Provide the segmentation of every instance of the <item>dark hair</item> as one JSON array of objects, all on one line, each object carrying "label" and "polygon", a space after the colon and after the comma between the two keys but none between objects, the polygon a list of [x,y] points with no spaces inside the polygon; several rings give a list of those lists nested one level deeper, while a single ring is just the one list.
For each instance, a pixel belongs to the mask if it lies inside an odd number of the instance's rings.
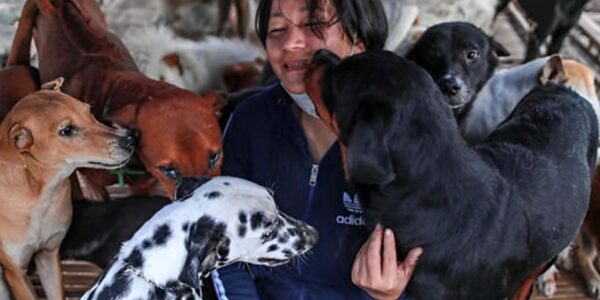
[{"label": "dark hair", "polygon": [[[388,27],[386,15],[380,0],[327,0],[335,7],[337,14],[334,21],[340,21],[344,32],[350,37],[363,42],[366,50],[375,50],[383,48],[388,34]],[[268,25],[271,11],[272,3],[280,0],[261,0],[257,8],[255,28],[259,38],[265,46],[268,32]],[[320,0],[306,0],[309,12],[309,17],[314,25],[319,17],[318,12]],[[316,26],[311,29],[319,36],[322,36]]]}]

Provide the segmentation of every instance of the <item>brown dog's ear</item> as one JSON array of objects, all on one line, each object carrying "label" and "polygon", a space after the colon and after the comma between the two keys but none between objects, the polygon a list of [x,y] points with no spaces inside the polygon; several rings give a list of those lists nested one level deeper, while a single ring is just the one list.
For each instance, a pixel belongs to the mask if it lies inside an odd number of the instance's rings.
[{"label": "brown dog's ear", "polygon": [[227,99],[227,95],[221,94],[210,90],[200,95],[209,103],[209,104],[212,108],[214,113],[217,118],[220,118],[222,114],[222,110],[228,103]]},{"label": "brown dog's ear", "polygon": [[222,82],[225,89],[228,93],[239,91],[248,88],[260,85],[261,71],[255,63],[251,62],[246,62],[244,63],[239,63],[228,66],[223,72],[222,78]]},{"label": "brown dog's ear", "polygon": [[60,91],[60,89],[62,86],[64,82],[64,78],[63,77],[59,77],[49,82],[42,84],[41,89],[42,90],[49,90]]},{"label": "brown dog's ear", "polygon": [[539,79],[540,84],[545,84],[549,82],[562,83],[566,82],[566,72],[563,63],[562,58],[558,55],[552,55],[544,65],[541,73]]},{"label": "brown dog's ear", "polygon": [[174,52],[163,56],[162,60],[163,62],[167,67],[177,69],[180,75],[183,75],[184,71],[179,54]]},{"label": "brown dog's ear", "polygon": [[25,163],[19,153],[28,150],[33,144],[33,137],[30,130],[28,128],[24,127],[19,124],[16,124],[11,127],[9,134],[0,142],[0,163],[4,163],[24,167]]},{"label": "brown dog's ear", "polygon": [[105,119],[109,121],[126,127],[135,128],[136,118],[138,111],[138,104],[129,104],[105,116]]},{"label": "brown dog's ear", "polygon": [[28,128],[23,126],[18,123],[11,128],[10,133],[11,140],[14,148],[19,152],[23,152],[29,150],[34,143],[33,136],[31,132]]}]

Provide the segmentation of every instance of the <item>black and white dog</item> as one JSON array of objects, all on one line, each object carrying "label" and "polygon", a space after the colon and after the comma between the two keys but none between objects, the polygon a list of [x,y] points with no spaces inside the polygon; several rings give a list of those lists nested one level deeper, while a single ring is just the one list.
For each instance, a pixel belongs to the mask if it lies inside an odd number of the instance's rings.
[{"label": "black and white dog", "polygon": [[205,182],[194,178],[184,178],[178,185],[175,197],[176,201],[160,210],[134,234],[133,238],[124,244],[114,261],[82,299],[202,299],[199,281],[212,270],[236,261],[273,266],[285,263],[294,257],[303,254],[317,243],[318,232],[312,227],[278,212],[271,192],[266,188],[242,179],[231,177],[217,177]]}]

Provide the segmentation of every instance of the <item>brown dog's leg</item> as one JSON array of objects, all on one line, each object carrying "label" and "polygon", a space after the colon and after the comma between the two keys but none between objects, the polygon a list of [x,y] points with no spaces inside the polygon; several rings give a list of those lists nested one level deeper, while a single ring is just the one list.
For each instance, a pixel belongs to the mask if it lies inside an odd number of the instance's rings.
[{"label": "brown dog's leg", "polygon": [[64,299],[63,284],[60,262],[59,248],[51,250],[42,250],[35,255],[35,261],[37,270],[43,287],[46,294],[46,298],[50,300],[60,300]]},{"label": "brown dog's leg", "polygon": [[589,294],[596,299],[600,298],[600,275],[596,269],[594,261],[598,254],[598,250],[595,246],[594,239],[589,233],[588,229],[585,223],[578,236],[580,239],[580,247],[575,249],[575,259],[578,267],[580,275],[584,278]]},{"label": "brown dog's leg", "polygon": [[30,54],[31,42],[33,35],[33,29],[36,17],[38,12],[35,0],[29,0],[24,5],[17,30],[15,34],[9,55],[6,62],[7,66],[20,65],[30,66]]},{"label": "brown dog's leg", "polygon": [[21,269],[18,265],[14,263],[12,259],[0,248],[0,263],[3,267],[4,277],[9,288],[12,294],[15,299],[24,300],[32,300],[36,299],[31,285],[28,281],[26,277],[25,271]]},{"label": "brown dog's leg", "polygon": [[232,0],[220,0],[219,3],[219,14],[218,18],[217,35],[223,35],[226,25],[229,21],[229,13],[231,8],[232,2]]},{"label": "brown dog's leg", "polygon": [[[51,3],[51,0],[37,0],[38,7],[41,12],[45,15],[55,15],[56,11],[56,7]],[[32,0],[27,0],[30,1],[34,1]]]},{"label": "brown dog's leg", "polygon": [[235,9],[237,17],[237,26],[238,36],[242,39],[246,38],[247,28],[248,23],[249,15],[250,14],[247,1],[254,1],[252,0],[234,0]]}]

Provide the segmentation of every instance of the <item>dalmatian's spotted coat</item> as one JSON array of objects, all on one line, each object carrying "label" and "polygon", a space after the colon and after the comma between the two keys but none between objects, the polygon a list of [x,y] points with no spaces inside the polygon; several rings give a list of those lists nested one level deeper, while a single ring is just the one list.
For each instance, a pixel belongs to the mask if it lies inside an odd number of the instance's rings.
[{"label": "dalmatian's spotted coat", "polygon": [[200,280],[212,270],[234,262],[245,262],[273,266],[285,263],[295,256],[303,254],[316,244],[318,234],[314,228],[278,212],[271,192],[263,187],[242,179],[231,177],[216,177],[206,182],[195,178],[185,178],[179,182],[175,197],[176,201],[160,210],[136,232],[132,239],[125,243],[116,258],[82,299],[202,299],[200,291]]}]

